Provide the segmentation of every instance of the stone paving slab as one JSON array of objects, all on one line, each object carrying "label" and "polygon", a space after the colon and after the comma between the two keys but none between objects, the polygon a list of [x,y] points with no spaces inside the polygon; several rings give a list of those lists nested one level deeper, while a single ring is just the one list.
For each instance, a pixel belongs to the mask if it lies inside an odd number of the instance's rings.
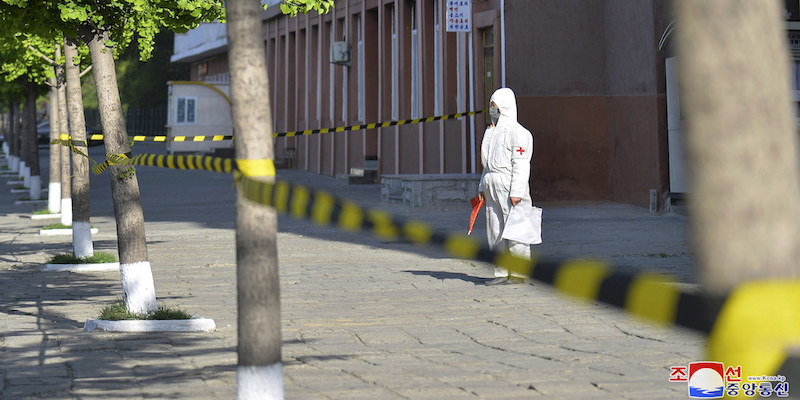
[{"label": "stone paving slab", "polygon": [[[450,258],[438,250],[315,226],[280,217],[278,241],[282,303],[284,382],[287,399],[636,399],[687,398],[685,384],[668,383],[669,367],[702,359],[703,337],[686,331],[670,330],[636,321],[611,308],[568,300],[542,284],[482,286],[492,275],[489,265]],[[207,333],[150,333],[82,332],[83,323],[121,296],[118,272],[41,272],[47,257],[72,249],[68,238],[35,236],[44,222],[29,219],[33,205],[14,205],[11,193],[0,193],[0,399],[186,398],[197,399],[231,399],[235,397],[236,367],[236,307],[233,192],[231,176],[204,172],[189,172],[137,167],[145,212],[148,247],[159,301],[216,321],[217,329]],[[686,241],[686,218],[675,214],[653,215],[640,208],[612,203],[540,204],[544,209],[544,243],[535,250],[549,257],[602,257],[629,270],[658,269],[691,283],[691,254]],[[116,252],[116,237],[107,175],[92,177],[92,223],[101,231],[94,237],[95,249]],[[303,172],[281,170],[278,176],[358,200],[366,207],[379,207],[379,185],[349,186],[331,178]],[[470,206],[443,209],[384,206],[392,212],[423,220],[445,229],[465,230]],[[136,143],[136,152],[163,152],[161,145]],[[473,234],[485,237],[485,228],[480,217]],[[102,149],[92,148],[90,156],[102,159]],[[42,150],[43,174],[47,172],[47,152]]]}]

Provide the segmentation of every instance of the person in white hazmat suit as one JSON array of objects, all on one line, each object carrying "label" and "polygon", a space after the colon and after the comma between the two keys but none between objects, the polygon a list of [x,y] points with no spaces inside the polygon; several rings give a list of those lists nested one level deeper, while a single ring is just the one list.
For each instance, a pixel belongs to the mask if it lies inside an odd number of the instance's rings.
[{"label": "person in white hazmat suit", "polygon": [[[521,202],[531,204],[529,185],[530,167],[533,151],[533,138],[531,133],[517,122],[517,108],[514,92],[508,88],[500,88],[491,96],[489,114],[493,124],[487,128],[482,141],[481,154],[482,163],[484,168],[479,186],[479,198],[484,199],[486,208],[487,239],[490,247],[497,251],[509,250],[512,255],[530,260],[530,244],[508,240],[498,240],[503,232],[505,223],[512,207]],[[514,274],[503,268],[495,266],[495,279],[486,282],[487,287],[493,285],[525,282],[525,277]]]}]

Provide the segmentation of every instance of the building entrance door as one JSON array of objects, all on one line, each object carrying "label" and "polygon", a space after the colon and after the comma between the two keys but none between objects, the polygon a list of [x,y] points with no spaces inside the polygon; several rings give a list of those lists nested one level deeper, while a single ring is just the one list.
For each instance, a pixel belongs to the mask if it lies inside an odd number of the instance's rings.
[{"label": "building entrance door", "polygon": [[486,106],[488,107],[489,100],[495,89],[494,77],[497,75],[494,72],[494,35],[493,28],[482,30],[483,68],[484,95],[486,100]]},{"label": "building entrance door", "polygon": [[670,190],[671,196],[673,200],[680,200],[688,191],[688,187],[686,165],[686,161],[684,153],[684,142],[683,121],[681,113],[678,78],[678,57],[670,57],[666,59],[666,76],[668,135]]}]

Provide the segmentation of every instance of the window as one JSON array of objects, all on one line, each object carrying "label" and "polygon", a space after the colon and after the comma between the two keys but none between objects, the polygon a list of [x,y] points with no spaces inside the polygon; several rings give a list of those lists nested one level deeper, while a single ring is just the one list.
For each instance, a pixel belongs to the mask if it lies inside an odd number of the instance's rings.
[{"label": "window", "polygon": [[398,87],[398,54],[396,12],[393,6],[390,13],[391,23],[391,38],[392,42],[391,57],[391,73],[392,85],[391,90],[392,118],[394,120],[399,120],[398,105],[398,96],[399,92]]},{"label": "window", "polygon": [[176,97],[176,106],[175,115],[176,117],[175,124],[196,124],[196,119],[197,97]]},{"label": "window", "polygon": [[418,34],[416,18],[416,2],[412,2],[411,5],[411,113],[410,117],[413,119],[419,118],[419,55]]},{"label": "window", "polygon": [[358,85],[358,120],[363,123],[364,119],[364,89],[364,79],[365,81],[364,72],[365,69],[364,64],[364,54],[363,31],[362,23],[360,15],[356,15],[355,22],[357,26],[357,39],[358,69],[357,73]]}]

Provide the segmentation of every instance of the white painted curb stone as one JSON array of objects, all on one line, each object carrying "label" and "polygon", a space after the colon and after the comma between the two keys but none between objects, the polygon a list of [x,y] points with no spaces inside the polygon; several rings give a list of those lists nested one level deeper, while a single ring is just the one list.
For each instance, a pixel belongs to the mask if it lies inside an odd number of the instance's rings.
[{"label": "white painted curb stone", "polygon": [[43,199],[39,200],[19,200],[15,201],[15,205],[30,204],[46,203],[47,201],[46,199]]},{"label": "white painted curb stone", "polygon": [[[68,229],[55,229],[39,230],[39,235],[44,236],[49,236],[68,235],[72,235],[72,228]],[[94,234],[98,233],[98,228],[91,228],[91,233]]]},{"label": "white painted curb stone", "polygon": [[[30,189],[11,189],[11,193],[13,194],[28,193],[32,190]],[[42,189],[41,192],[48,192],[48,189]],[[42,200],[44,200],[43,198]],[[37,201],[39,201],[38,199]]]},{"label": "white painted curb stone", "polygon": [[58,219],[62,218],[60,213],[55,213],[57,214],[35,214],[31,216],[32,221],[33,220],[54,219]]},{"label": "white painted curb stone", "polygon": [[113,321],[94,319],[89,319],[85,322],[84,331],[91,332],[96,329],[107,331],[122,332],[170,332],[174,331],[183,332],[195,332],[199,331],[208,332],[216,328],[214,320],[206,318],[195,318],[197,319],[179,320],[133,320]]},{"label": "white painted curb stone", "polygon": [[42,271],[119,271],[119,262],[114,262],[112,263],[97,263],[75,264],[46,264]]}]

